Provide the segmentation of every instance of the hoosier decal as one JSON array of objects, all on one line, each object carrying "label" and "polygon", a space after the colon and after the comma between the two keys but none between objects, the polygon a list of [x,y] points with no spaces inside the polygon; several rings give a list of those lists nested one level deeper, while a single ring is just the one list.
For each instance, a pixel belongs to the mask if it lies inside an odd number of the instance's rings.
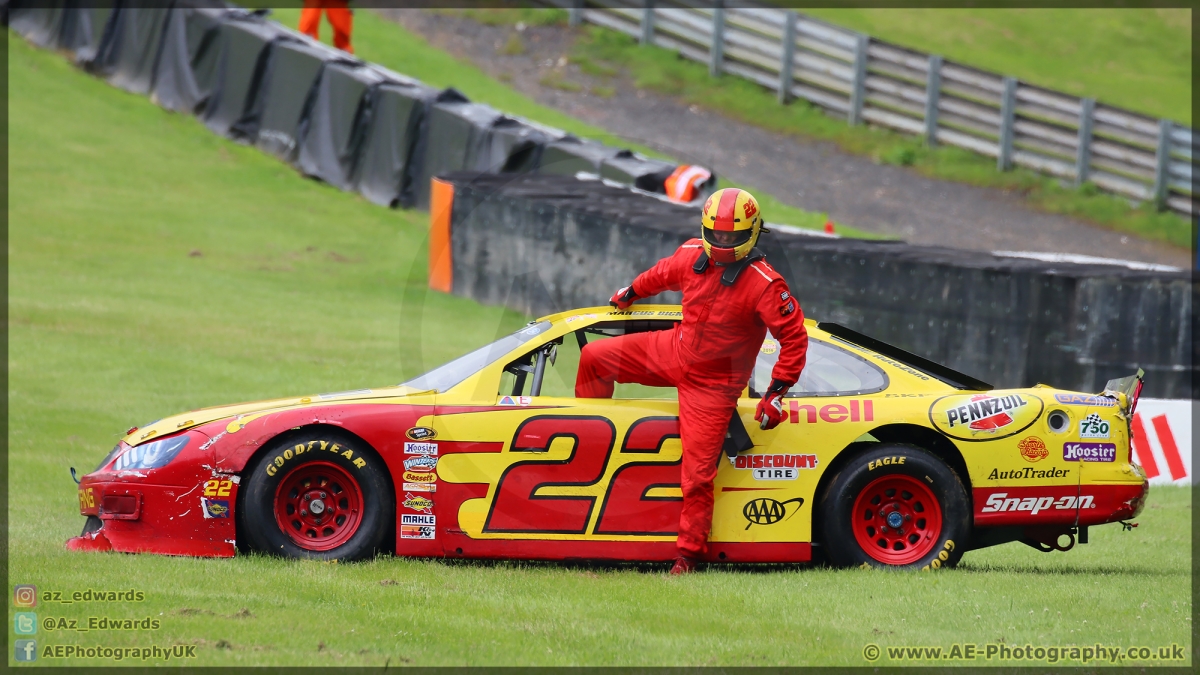
[{"label": "hoosier decal", "polygon": [[1064,460],[1071,461],[1100,462],[1114,462],[1116,455],[1116,445],[1112,443],[1094,443],[1068,442],[1063,445],[1063,454]]},{"label": "hoosier decal", "polygon": [[1004,438],[1019,433],[1029,427],[1042,413],[1044,405],[1041,399],[1030,393],[989,392],[985,393],[952,395],[936,399],[930,409],[930,420],[940,431],[953,438],[970,441]]}]

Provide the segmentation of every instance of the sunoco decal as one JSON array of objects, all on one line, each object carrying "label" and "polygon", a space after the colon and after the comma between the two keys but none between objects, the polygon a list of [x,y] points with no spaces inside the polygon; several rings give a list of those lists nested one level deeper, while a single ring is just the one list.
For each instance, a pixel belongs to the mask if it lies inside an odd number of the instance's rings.
[{"label": "sunoco decal", "polygon": [[214,518],[230,518],[230,513],[229,500],[220,500],[201,498],[202,512],[203,518],[207,519]]},{"label": "sunoco decal", "polygon": [[930,421],[939,431],[952,438],[967,441],[983,441],[1009,437],[1027,429],[1043,412],[1044,404],[1040,397],[1027,393],[1012,393],[994,392],[983,394],[968,394],[945,396],[934,401],[929,412]]},{"label": "sunoco decal", "polygon": [[434,505],[433,501],[426,497],[422,496],[415,496],[406,492],[405,499],[402,503],[404,507],[409,509],[427,514],[431,514]]}]

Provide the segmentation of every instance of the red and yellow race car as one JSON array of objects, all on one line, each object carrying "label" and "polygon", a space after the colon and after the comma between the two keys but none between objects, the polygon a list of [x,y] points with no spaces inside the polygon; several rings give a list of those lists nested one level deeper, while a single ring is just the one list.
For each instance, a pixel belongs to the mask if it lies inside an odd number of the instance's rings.
[{"label": "red and yellow race car", "polygon": [[[619,384],[614,399],[578,399],[572,396],[580,352],[587,343],[634,332],[672,329],[681,318],[680,307],[648,305],[625,311],[591,308],[548,316],[402,385],[203,409],[164,419],[129,433],[79,485],[79,509],[87,518],[83,534],[68,541],[68,549],[231,557],[241,548],[292,557],[351,560],[390,550],[400,556],[568,560],[666,561],[673,558],[681,501],[679,431],[675,390]],[[780,345],[768,335],[730,428],[715,484],[714,518],[707,559],[712,562],[804,562],[820,559],[839,565],[926,568],[952,566],[969,550],[1017,540],[1047,551],[1087,542],[1088,527],[1136,517],[1149,490],[1143,471],[1131,460],[1129,423],[1141,389],[1141,374],[1113,381],[1099,396],[1039,386],[1005,391],[835,324],[810,322],[808,365],[786,399],[787,422],[763,431],[752,420],[757,398],[766,387]]]}]

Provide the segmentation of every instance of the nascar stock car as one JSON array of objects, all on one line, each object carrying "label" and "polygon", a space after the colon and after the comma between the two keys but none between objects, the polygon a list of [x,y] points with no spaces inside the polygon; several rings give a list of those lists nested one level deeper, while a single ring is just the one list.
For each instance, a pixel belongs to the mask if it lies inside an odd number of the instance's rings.
[{"label": "nascar stock car", "polygon": [[[676,556],[675,535],[681,507],[679,430],[675,390],[619,384],[614,399],[575,399],[573,386],[581,349],[592,340],[674,327],[682,316],[679,306],[639,305],[625,312],[593,307],[549,316],[399,386],[202,409],[132,429],[78,487],[84,532],[66,543],[70,549],[232,557],[241,548],[292,557],[351,560],[390,550],[401,556],[565,560],[667,561]],[[953,566],[967,550],[1019,541],[1048,552],[1087,542],[1088,527],[1133,518],[1142,510],[1149,489],[1143,471],[1131,461],[1129,424],[1141,387],[1141,374],[1112,381],[1100,396],[1038,387],[1002,390],[838,325],[809,321],[808,365],[786,399],[786,422],[764,431],[752,421],[757,398],[767,385],[780,345],[768,335],[730,427],[714,486],[714,515],[708,562],[807,562],[926,569]]]}]

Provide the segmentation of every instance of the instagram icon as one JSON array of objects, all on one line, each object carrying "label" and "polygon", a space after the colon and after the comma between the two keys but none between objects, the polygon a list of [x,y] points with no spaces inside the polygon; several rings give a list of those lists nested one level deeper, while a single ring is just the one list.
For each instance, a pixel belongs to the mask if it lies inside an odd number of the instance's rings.
[{"label": "instagram icon", "polygon": [[14,606],[30,608],[37,606],[37,595],[36,586],[32,585],[16,585],[14,589],[14,594],[13,598]]}]

